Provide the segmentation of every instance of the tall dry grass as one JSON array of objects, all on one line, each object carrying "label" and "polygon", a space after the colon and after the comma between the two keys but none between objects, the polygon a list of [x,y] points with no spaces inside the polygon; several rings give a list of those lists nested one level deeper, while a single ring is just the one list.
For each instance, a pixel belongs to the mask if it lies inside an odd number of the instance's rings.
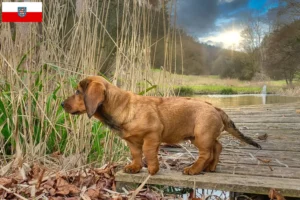
[{"label": "tall dry grass", "polygon": [[[165,69],[175,70],[173,64],[174,56],[169,49],[175,48],[176,33],[170,29],[166,21],[162,21],[165,35],[161,38],[151,34],[153,29],[159,25],[156,19],[159,12],[166,8],[163,2],[157,9],[149,9],[149,2],[137,0],[128,1],[112,0],[43,0],[43,23],[1,23],[0,28],[0,90],[0,175],[4,175],[11,169],[19,167],[26,163],[41,162],[49,166],[64,169],[79,167],[93,163],[101,165],[107,162],[125,160],[127,155],[126,147],[121,140],[95,120],[88,120],[86,116],[72,116],[65,113],[60,106],[61,101],[73,92],[77,82],[88,75],[98,75],[104,73],[111,82],[123,88],[141,94],[170,96],[173,82],[171,75]],[[165,49],[164,56],[165,64],[157,77],[157,73],[153,74],[151,63],[154,63],[150,56],[151,51],[156,44],[158,40],[164,40]],[[172,2],[167,8],[172,9]]]}]

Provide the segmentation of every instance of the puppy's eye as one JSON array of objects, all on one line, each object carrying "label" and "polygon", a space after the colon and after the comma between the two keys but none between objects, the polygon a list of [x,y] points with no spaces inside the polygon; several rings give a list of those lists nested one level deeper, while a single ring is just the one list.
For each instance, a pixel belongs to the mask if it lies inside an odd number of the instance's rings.
[{"label": "puppy's eye", "polygon": [[75,95],[77,95],[81,93],[79,92],[81,91],[77,90],[75,91]]}]

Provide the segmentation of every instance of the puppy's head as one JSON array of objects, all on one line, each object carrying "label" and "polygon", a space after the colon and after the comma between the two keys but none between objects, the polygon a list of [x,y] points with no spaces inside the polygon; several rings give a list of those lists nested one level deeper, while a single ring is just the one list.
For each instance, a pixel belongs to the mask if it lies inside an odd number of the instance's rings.
[{"label": "puppy's head", "polygon": [[66,99],[65,101],[61,103],[62,106],[67,113],[74,114],[80,114],[87,113],[88,117],[91,118],[95,113],[98,107],[102,104],[105,99],[105,96],[106,88],[102,77],[88,77],[80,82],[74,94]]}]

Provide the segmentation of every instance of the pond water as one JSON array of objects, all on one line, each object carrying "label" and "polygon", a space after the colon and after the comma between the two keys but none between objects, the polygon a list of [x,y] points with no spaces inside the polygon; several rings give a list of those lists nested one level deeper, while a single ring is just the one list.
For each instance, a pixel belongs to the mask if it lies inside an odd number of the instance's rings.
[{"label": "pond water", "polygon": [[264,104],[285,103],[290,103],[300,101],[300,97],[283,96],[275,95],[255,94],[247,94],[243,95],[196,95],[192,97],[200,99],[206,101],[213,104],[214,106],[221,107],[236,107],[246,105],[257,105]]}]

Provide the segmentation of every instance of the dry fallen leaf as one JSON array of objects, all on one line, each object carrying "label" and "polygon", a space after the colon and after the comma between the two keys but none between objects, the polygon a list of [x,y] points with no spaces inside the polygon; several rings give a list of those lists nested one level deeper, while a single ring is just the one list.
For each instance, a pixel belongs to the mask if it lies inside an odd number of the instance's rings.
[{"label": "dry fallen leaf", "polygon": [[108,168],[103,169],[99,169],[95,168],[96,169],[93,169],[96,173],[100,175],[101,174],[105,173],[109,173],[110,171],[110,169]]},{"label": "dry fallen leaf", "polygon": [[34,163],[31,168],[31,170],[28,175],[29,176],[33,179],[38,179],[40,177],[40,173],[44,170],[45,170],[42,166],[36,163]]},{"label": "dry fallen leaf", "polygon": [[117,196],[113,196],[112,199],[113,200],[122,200],[123,198],[119,195],[115,195]]},{"label": "dry fallen leaf", "polygon": [[73,194],[73,195],[75,194],[79,194],[80,193],[80,189],[74,185],[70,184],[65,180],[63,178],[59,178],[57,181],[56,188],[57,186],[56,194],[63,195]]},{"label": "dry fallen leaf", "polygon": [[49,200],[64,200],[64,198],[62,197],[50,197]]},{"label": "dry fallen leaf", "polygon": [[258,160],[264,163],[270,163],[272,161],[269,159],[257,158]]},{"label": "dry fallen leaf", "polygon": [[262,140],[267,140],[268,136],[268,134],[266,133],[257,137],[259,138],[257,139]]},{"label": "dry fallen leaf", "polygon": [[78,197],[68,197],[63,199],[67,200],[80,200],[80,198]]},{"label": "dry fallen leaf", "polygon": [[53,188],[55,183],[52,179],[48,179],[47,181],[42,184],[45,189],[49,189]]},{"label": "dry fallen leaf", "polygon": [[92,199],[96,199],[96,198],[100,197],[100,193],[99,190],[93,189],[89,189],[85,192],[85,196],[86,195]]},{"label": "dry fallen leaf", "polygon": [[78,176],[78,180],[75,179],[73,182],[73,184],[78,185],[76,186],[81,186],[83,185],[87,187],[89,187],[93,185],[95,185],[93,184],[97,181],[96,180],[95,176],[89,176],[84,178],[80,178],[80,176]]},{"label": "dry fallen leaf", "polygon": [[3,177],[4,178],[0,178],[0,185],[2,185],[2,186],[10,188],[12,185],[12,184],[16,184],[18,182],[16,180],[11,178],[7,178]]},{"label": "dry fallen leaf", "polygon": [[53,188],[52,187],[49,191],[50,195],[53,196],[56,194],[56,190]]}]

